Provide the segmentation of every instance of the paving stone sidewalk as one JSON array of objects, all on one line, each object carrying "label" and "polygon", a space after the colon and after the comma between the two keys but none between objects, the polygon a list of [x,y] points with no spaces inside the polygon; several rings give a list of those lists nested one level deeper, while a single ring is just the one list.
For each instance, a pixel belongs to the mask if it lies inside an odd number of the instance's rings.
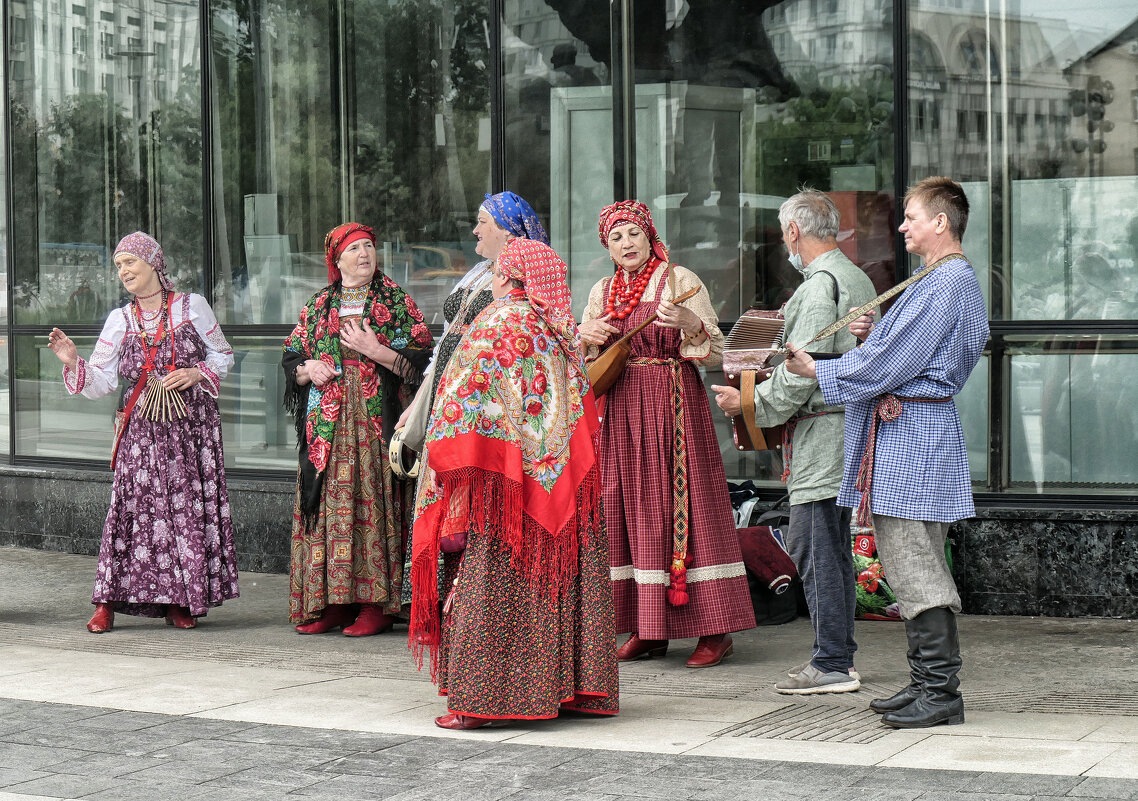
[{"label": "paving stone sidewalk", "polygon": [[473,801],[565,799],[571,801],[629,798],[707,801],[734,798],[906,801],[1043,801],[1050,799],[1138,799],[1138,781],[1082,777],[847,766],[518,745],[508,743],[404,736],[210,720],[0,698],[0,801],[43,799],[83,799],[87,801],[267,801],[271,799],[469,799]]},{"label": "paving stone sidewalk", "polygon": [[[430,723],[446,705],[408,656],[405,631],[359,641],[341,636],[298,637],[286,623],[287,576],[243,573],[241,598],[210,613],[194,631],[177,631],[155,620],[121,617],[110,635],[86,633],[94,561],[91,557],[0,547],[0,801],[47,799],[226,799],[334,798],[339,799],[731,799],[735,798],[912,801],[1021,801],[1063,798],[1138,799],[1138,625],[1131,621],[962,617],[968,723],[915,732],[889,730],[866,708],[867,698],[894,690],[906,680],[904,630],[894,623],[858,624],[859,666],[867,684],[859,694],[788,700],[770,688],[809,648],[811,629],[806,621],[737,634],[734,657],[716,669],[692,671],[682,665],[695,641],[675,642],[667,658],[621,665],[621,714],[614,719],[569,718],[466,733],[442,732]],[[1073,680],[1090,672],[1097,678],[1094,687]]]}]

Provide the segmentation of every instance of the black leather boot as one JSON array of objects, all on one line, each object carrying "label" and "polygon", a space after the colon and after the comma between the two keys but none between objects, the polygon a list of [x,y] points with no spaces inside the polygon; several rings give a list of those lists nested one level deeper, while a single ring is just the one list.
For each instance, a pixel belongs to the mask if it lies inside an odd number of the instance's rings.
[{"label": "black leather boot", "polygon": [[954,725],[964,723],[964,703],[960,693],[958,673],[962,663],[959,650],[959,640],[954,612],[945,607],[938,607],[924,611],[915,618],[918,640],[919,658],[925,680],[916,699],[902,709],[883,714],[882,722],[895,728],[925,728],[937,725]]},{"label": "black leather boot", "polygon": [[901,709],[916,699],[920,694],[920,689],[924,682],[919,652],[917,625],[914,620],[904,620],[908,644],[907,657],[911,673],[911,679],[910,684],[891,697],[872,699],[869,705],[870,709],[878,713],[882,713]]}]

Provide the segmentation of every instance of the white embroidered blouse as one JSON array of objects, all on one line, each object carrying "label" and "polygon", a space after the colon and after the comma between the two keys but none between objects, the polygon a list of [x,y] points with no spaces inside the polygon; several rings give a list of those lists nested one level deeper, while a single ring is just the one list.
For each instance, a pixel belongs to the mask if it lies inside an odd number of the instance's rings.
[{"label": "white embroidered blouse", "polygon": [[[63,366],[63,376],[68,394],[79,394],[92,399],[103,397],[118,389],[118,365],[123,343],[127,336],[139,336],[138,326],[129,304],[111,312],[105,323],[94,350],[88,360],[79,357],[75,371]],[[197,364],[203,377],[200,387],[210,396],[217,398],[222,380],[234,363],[233,351],[225,338],[213,312],[204,297],[194,294],[186,295],[179,293],[174,296],[171,325],[172,329],[191,323],[206,346],[207,353],[204,360]]]},{"label": "white embroidered blouse", "polygon": [[[699,362],[704,368],[713,369],[721,364],[724,336],[718,325],[718,317],[712,304],[706,287],[694,272],[679,265],[671,265],[675,275],[675,295],[678,296],[699,286],[700,291],[692,298],[684,302],[684,306],[694,311],[703,323],[703,329],[708,335],[697,344],[682,339],[679,348],[680,359]],[[605,278],[593,285],[581,323],[603,316],[605,301],[604,290]],[[661,281],[666,279],[666,270],[657,268],[650,279],[644,293],[644,298],[654,298]],[[591,361],[597,357],[600,349],[591,344],[586,351],[586,360]],[[664,298],[672,297],[671,293],[665,287]]]}]

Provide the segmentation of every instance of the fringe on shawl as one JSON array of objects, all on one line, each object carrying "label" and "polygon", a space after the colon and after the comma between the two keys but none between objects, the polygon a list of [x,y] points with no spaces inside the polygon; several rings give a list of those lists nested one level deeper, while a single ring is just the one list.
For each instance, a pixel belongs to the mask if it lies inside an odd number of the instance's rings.
[{"label": "fringe on shawl", "polygon": [[[416,558],[411,566],[412,604],[409,644],[418,669],[422,669],[425,651],[429,653],[432,682],[438,682],[438,652],[441,640],[441,613],[439,604],[437,575],[440,538],[458,532],[475,533],[492,537],[510,551],[512,567],[532,586],[564,587],[577,576],[579,545],[590,542],[588,537],[604,533],[597,466],[595,464],[577,489],[574,514],[559,532],[553,534],[536,522],[524,509],[521,485],[494,472],[471,468],[454,471],[442,477],[443,499],[429,512],[433,544]],[[556,601],[557,593],[549,592],[550,603]]]}]

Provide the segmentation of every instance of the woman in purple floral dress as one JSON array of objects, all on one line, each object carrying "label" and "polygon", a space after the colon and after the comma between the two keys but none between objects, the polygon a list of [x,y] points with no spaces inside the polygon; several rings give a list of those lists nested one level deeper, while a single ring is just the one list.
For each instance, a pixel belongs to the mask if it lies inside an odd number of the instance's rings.
[{"label": "woman in purple floral dress", "polygon": [[238,595],[238,578],[224,467],[221,424],[217,400],[220,383],[233,363],[233,355],[207,302],[200,295],[175,292],[168,277],[162,247],[146,233],[138,232],[126,236],[115,249],[114,261],[124,287],[133,297],[131,302],[109,314],[90,360],[81,359],[72,340],[58,328],[52,329],[48,345],[64,365],[66,391],[96,399],[117,390],[120,379],[134,389],[126,402],[127,424],[116,444],[111,502],[103,533],[93,596],[96,609],[87,627],[93,634],[111,631],[115,611],[143,617],[163,617],[176,628],[193,628],[208,609]]}]

